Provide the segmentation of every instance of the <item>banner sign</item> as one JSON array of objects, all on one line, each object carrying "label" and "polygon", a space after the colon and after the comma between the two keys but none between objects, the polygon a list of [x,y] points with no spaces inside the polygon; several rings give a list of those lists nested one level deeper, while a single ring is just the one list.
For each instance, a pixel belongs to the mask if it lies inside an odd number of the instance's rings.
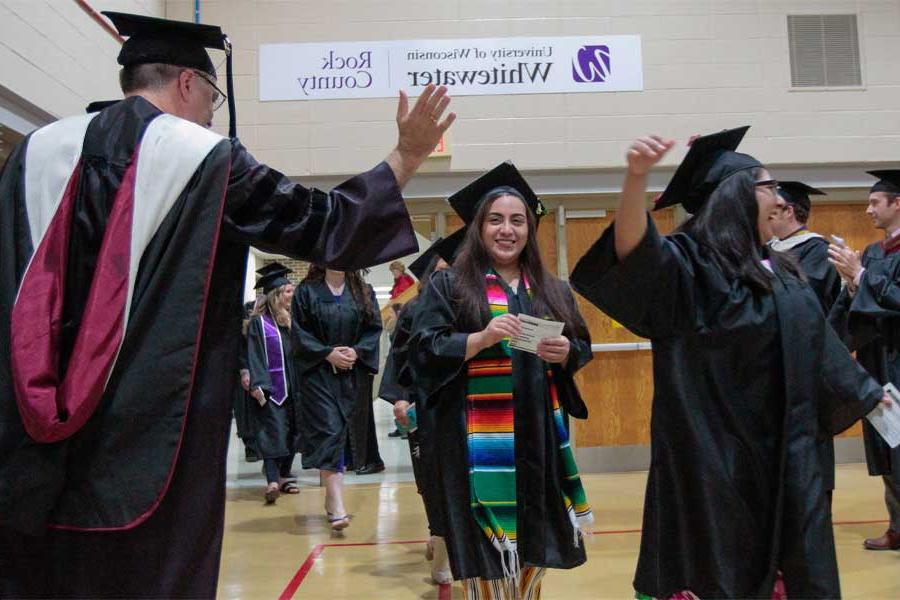
[{"label": "banner sign", "polygon": [[640,35],[520,38],[462,39],[280,44],[263,44],[259,50],[259,92],[261,101],[394,97],[401,88],[413,96],[430,83],[447,86],[451,95],[483,95],[631,91],[643,89],[642,61]]}]

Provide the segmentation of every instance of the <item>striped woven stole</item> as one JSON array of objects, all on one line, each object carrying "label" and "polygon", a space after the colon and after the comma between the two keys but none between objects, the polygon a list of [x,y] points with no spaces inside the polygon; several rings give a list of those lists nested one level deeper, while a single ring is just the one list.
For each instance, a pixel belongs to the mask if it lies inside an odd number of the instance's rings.
[{"label": "striped woven stole", "polygon": [[[517,551],[517,511],[512,360],[508,339],[482,351],[467,364],[467,433],[471,506],[475,520],[500,555],[505,578],[516,578],[520,570]],[[593,521],[569,443],[569,438],[551,373],[548,369],[548,385],[555,428],[559,444],[559,456],[563,477],[560,484],[566,509],[573,527],[574,544],[578,546],[580,526]],[[509,312],[508,297],[496,274],[486,274],[486,290],[492,318]],[[524,286],[529,290],[528,283],[523,277]]]}]

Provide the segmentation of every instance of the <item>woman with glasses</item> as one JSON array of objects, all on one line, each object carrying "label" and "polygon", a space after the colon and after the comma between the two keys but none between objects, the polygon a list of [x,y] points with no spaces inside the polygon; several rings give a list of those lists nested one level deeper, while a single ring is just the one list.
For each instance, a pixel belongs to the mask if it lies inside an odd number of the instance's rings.
[{"label": "woman with glasses", "polygon": [[825,321],[817,298],[790,257],[768,249],[765,243],[772,237],[771,222],[777,208],[777,184],[758,160],[735,151],[747,128],[697,138],[655,207],[660,208],[680,203],[692,215],[672,236],[660,237],[646,211],[647,173],[675,144],[655,136],[636,140],[627,153],[628,168],[614,223],[579,262],[571,277],[573,287],[607,314],[653,344],[654,394],[651,427],[651,463],[646,491],[640,553],[634,584],[639,598],[772,598],[780,571],[788,598],[838,598],[840,593],[829,503],[817,454],[817,440],[839,433],[879,404],[884,391],[855,363]]}]

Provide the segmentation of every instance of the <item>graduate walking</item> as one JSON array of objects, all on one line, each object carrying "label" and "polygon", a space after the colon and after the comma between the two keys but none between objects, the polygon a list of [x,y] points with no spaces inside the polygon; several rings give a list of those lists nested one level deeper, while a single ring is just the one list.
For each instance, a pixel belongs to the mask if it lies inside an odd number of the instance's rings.
[{"label": "graduate walking", "polygon": [[755,158],[735,151],[748,127],[697,138],[656,205],[657,209],[681,203],[693,216],[669,237],[659,236],[646,210],[647,173],[675,144],[654,136],[637,140],[627,152],[628,168],[614,222],[575,267],[570,280],[577,291],[636,334],[653,340],[654,390],[651,427],[651,463],[646,491],[640,552],[634,584],[640,598],[670,598],[679,593],[702,598],[772,598],[778,572],[782,572],[788,598],[838,598],[840,591],[825,473],[817,457],[817,441],[844,430],[884,399],[883,391],[850,356],[824,318],[818,300],[790,257],[769,250],[765,244],[772,236],[771,222],[777,207],[776,182]]},{"label": "graduate walking", "polygon": [[366,464],[370,433],[368,424],[372,407],[372,381],[379,368],[379,349],[382,326],[374,291],[363,279],[359,272],[340,272],[313,265],[295,292],[292,307],[293,360],[300,380],[298,413],[303,469],[319,468],[326,491],[325,511],[333,530],[346,529],[350,519],[343,502],[343,478],[345,469]]},{"label": "graduate walking", "polygon": [[[591,359],[590,337],[567,286],[544,269],[536,238],[538,219],[546,210],[512,163],[504,163],[451,197],[450,202],[469,227],[452,268],[433,275],[417,302],[408,358],[416,384],[418,412],[434,411],[433,443],[439,458],[436,469],[452,575],[462,582],[467,598],[538,599],[546,568],[574,568],[586,560],[581,531],[593,521],[569,443],[568,415],[584,419],[588,413],[575,385],[573,374]],[[562,335],[540,340],[535,354],[511,348],[509,339],[521,333],[520,313],[565,323]]]},{"label": "graduate walking", "polygon": [[250,315],[247,349],[250,394],[254,401],[257,449],[262,459],[267,485],[265,492],[266,504],[274,503],[280,493],[295,494],[301,491],[290,472],[294,457],[299,447],[299,438],[296,415],[297,389],[296,371],[292,356],[290,308],[294,287],[285,276],[292,271],[279,263],[271,263],[264,268],[256,287],[262,288],[265,298]]}]

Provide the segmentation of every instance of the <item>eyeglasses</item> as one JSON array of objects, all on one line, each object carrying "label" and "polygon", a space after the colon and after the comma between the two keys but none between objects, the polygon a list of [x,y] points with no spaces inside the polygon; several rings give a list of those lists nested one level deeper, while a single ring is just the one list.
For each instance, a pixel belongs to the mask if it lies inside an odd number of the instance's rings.
[{"label": "eyeglasses", "polygon": [[764,188],[773,194],[777,196],[777,192],[779,185],[779,181],[772,179],[755,182],[755,186],[760,188]]},{"label": "eyeglasses", "polygon": [[212,79],[205,72],[193,69],[190,69],[191,72],[206,82],[213,88],[214,92],[212,99],[213,109],[214,112],[218,110],[224,104],[227,99],[227,95],[219,89]]}]

